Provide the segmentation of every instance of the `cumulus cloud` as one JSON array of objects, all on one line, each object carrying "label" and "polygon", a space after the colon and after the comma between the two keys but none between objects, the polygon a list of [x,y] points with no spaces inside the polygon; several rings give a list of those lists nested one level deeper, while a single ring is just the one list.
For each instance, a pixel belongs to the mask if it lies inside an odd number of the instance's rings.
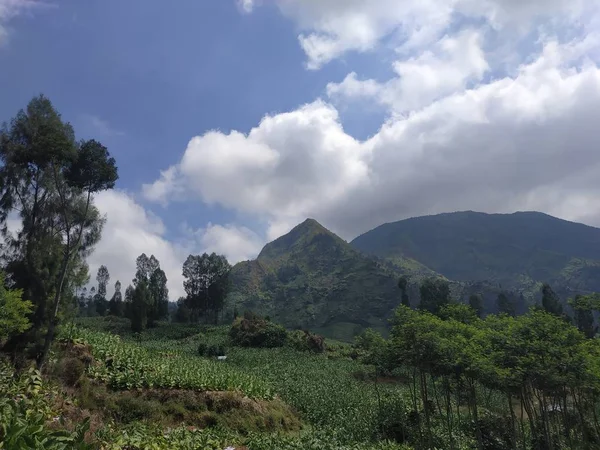
[{"label": "cumulus cloud", "polygon": [[365,182],[368,174],[363,147],[359,142],[344,132],[336,109],[320,100],[292,112],[267,117],[247,135],[236,132],[228,134],[212,131],[191,140],[179,164],[163,172],[161,178],[143,189],[147,199],[165,199],[172,192],[181,192],[186,189],[188,194],[199,196],[204,202],[256,214],[269,214],[276,209],[280,217],[294,217],[312,211],[345,195],[348,190]]},{"label": "cumulus cloud", "polygon": [[[185,188],[187,196],[236,210],[254,213],[269,223],[269,239],[286,231],[306,217],[314,217],[348,239],[381,223],[416,215],[466,209],[494,212],[535,209],[600,226],[600,213],[592,209],[600,192],[597,174],[600,167],[600,154],[597,150],[596,125],[600,119],[600,69],[592,56],[599,46],[598,35],[590,34],[586,39],[563,43],[548,40],[535,58],[515,68],[514,75],[467,87],[463,80],[475,74],[476,79],[486,67],[482,58],[478,64],[465,64],[467,77],[458,76],[441,98],[427,102],[428,89],[418,93],[418,108],[406,114],[392,116],[372,138],[362,142],[345,133],[335,107],[320,100],[291,112],[267,117],[248,134],[211,132],[191,140],[179,164],[170,170],[179,172],[177,189]],[[367,86],[373,96],[379,94],[380,85]],[[400,88],[398,98],[413,94]],[[156,182],[164,187],[170,185],[164,177]],[[473,35],[463,34],[464,42],[472,42]]]},{"label": "cumulus cloud", "polygon": [[198,248],[203,252],[209,253],[216,252],[214,253],[225,255],[231,264],[256,258],[265,243],[264,239],[248,228],[243,226],[237,226],[233,224],[222,225],[209,223],[206,227],[190,232],[196,239]]},{"label": "cumulus cloud", "polygon": [[145,253],[149,256],[153,253],[159,261],[168,278],[168,285],[171,300],[176,300],[183,292],[182,262],[188,249],[182,247],[166,238],[166,227],[159,218],[148,211],[143,207],[129,194],[123,191],[114,190],[99,193],[95,199],[95,203],[101,213],[105,214],[107,219],[103,232],[101,240],[88,260],[92,284],[95,284],[95,276],[100,265],[106,265],[111,275],[111,287],[117,279],[122,282],[124,292],[125,287],[130,284],[135,274],[135,260],[140,254]]}]

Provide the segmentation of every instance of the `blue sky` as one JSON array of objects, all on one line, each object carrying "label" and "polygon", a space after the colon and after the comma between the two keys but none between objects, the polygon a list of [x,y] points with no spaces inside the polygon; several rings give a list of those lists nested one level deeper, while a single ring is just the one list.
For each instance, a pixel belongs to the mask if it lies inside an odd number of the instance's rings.
[{"label": "blue sky", "polygon": [[140,252],[155,253],[166,269],[173,298],[181,293],[181,263],[187,254],[211,250],[226,254],[233,261],[255,257],[263,244],[312,216],[347,240],[382,223],[417,215],[469,209],[498,213],[532,209],[600,226],[600,159],[595,132],[600,114],[600,6],[584,0],[429,0],[344,0],[179,0],[173,3],[162,0],[0,0],[0,120],[8,120],[36,94],[45,93],[80,137],[100,139],[117,159],[120,175],[116,191],[99,195],[95,202],[108,218],[103,239],[89,262],[92,272],[105,263],[115,278],[130,279],[135,258]]},{"label": "blue sky", "polygon": [[[50,98],[66,120],[72,122],[79,137],[100,139],[117,159],[120,171],[118,187],[137,194],[142,183],[152,183],[162,169],[176,163],[190,138],[212,129],[249,131],[266,113],[288,111],[323,94],[329,80],[344,78],[348,61],[339,61],[322,71],[304,71],[304,52],[298,45],[294,23],[280,15],[276,7],[266,7],[253,14],[242,14],[234,1],[212,1],[180,0],[175,9],[170,2],[139,0],[126,1],[114,0],[84,2],[72,0],[50,3],[12,20],[10,42],[0,52],[2,96],[0,116],[4,120],[10,118],[36,94],[43,93]],[[183,220],[197,226],[209,221],[220,223],[232,220],[236,212],[196,202],[192,205],[176,204],[160,212],[168,230],[178,231],[176,225]],[[376,131],[377,121],[353,120],[349,113],[349,131],[361,137]],[[378,60],[370,55],[354,55],[353,59],[368,68]]]}]

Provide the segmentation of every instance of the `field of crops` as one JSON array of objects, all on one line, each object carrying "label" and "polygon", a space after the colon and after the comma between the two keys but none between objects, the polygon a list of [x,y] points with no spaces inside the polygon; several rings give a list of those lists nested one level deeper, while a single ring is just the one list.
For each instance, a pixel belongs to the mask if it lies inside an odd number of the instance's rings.
[{"label": "field of crops", "polygon": [[[228,346],[227,327],[200,327],[195,330],[188,327],[164,326],[147,332],[142,336],[134,336],[124,331],[122,337],[79,327],[75,329],[73,336],[84,340],[93,347],[94,355],[102,361],[112,359],[109,367],[105,365],[92,369],[91,375],[118,389],[130,389],[138,387],[181,387],[214,390],[236,390],[257,398],[270,398],[276,394],[300,412],[303,419],[333,442],[348,444],[376,440],[382,420],[403,419],[408,399],[406,389],[398,384],[368,383],[357,379],[353,374],[365,370],[365,366],[349,358],[336,355],[299,352],[287,347],[275,349],[251,349]],[[207,345],[226,347],[227,361],[217,361],[199,357],[196,350],[201,342]],[[96,329],[108,326],[98,321],[89,321],[85,325]]]},{"label": "field of crops", "polygon": [[88,371],[90,376],[103,382],[115,389],[156,388],[181,389],[192,389],[204,391],[238,391],[252,398],[271,399],[274,393],[269,384],[230,365],[193,356],[182,350],[178,341],[160,341],[162,349],[152,349],[122,339],[116,335],[77,327],[70,330],[70,338],[83,341],[91,346],[94,358],[104,363],[91,366]]}]

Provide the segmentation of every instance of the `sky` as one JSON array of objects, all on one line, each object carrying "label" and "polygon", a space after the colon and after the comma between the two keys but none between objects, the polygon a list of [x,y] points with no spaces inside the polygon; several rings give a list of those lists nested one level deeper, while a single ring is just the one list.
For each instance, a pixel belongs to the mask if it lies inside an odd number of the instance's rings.
[{"label": "sky", "polygon": [[0,0],[0,121],[9,121],[33,96],[44,93],[81,138],[100,140],[117,160],[120,178],[115,189],[97,195],[94,202],[107,218],[102,239],[88,260],[93,279],[99,265],[107,265],[112,281],[128,284],[134,275],[136,257],[143,252],[156,255],[167,275],[171,300],[183,295],[181,267],[187,255],[213,251],[226,255],[231,263],[256,257],[263,245],[311,216],[347,241],[381,224],[415,216],[462,210],[490,212],[538,211],[600,227],[600,0],[137,0]]}]

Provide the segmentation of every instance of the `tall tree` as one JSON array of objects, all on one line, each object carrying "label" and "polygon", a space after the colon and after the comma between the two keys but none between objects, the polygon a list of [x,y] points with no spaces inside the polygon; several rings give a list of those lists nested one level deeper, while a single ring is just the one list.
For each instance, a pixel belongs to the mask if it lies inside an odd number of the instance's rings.
[{"label": "tall tree", "polygon": [[513,317],[516,315],[516,308],[514,302],[502,291],[497,298],[497,306],[499,313],[506,314]]},{"label": "tall tree", "polygon": [[197,321],[201,316],[207,319],[212,316],[214,323],[218,322],[218,314],[222,310],[229,287],[229,275],[231,267],[225,256],[214,253],[210,254],[205,253],[202,255],[189,255],[183,265],[184,287],[186,294],[186,300],[187,306],[192,310],[192,320]]},{"label": "tall tree", "polygon": [[433,278],[428,278],[422,283],[420,288],[421,300],[419,308],[437,315],[442,307],[450,303],[450,291],[449,284],[446,280]]},{"label": "tall tree", "polygon": [[408,278],[405,276],[401,276],[398,281],[398,286],[401,291],[401,304],[405,306],[410,307],[410,300],[407,292],[408,284]]},{"label": "tall tree", "polygon": [[96,309],[99,315],[103,316],[108,308],[108,302],[106,298],[107,288],[108,281],[110,280],[110,275],[106,266],[105,265],[101,265],[98,270],[96,279],[98,283],[98,288],[95,301],[96,305]]},{"label": "tall tree", "polygon": [[481,295],[477,294],[472,294],[469,298],[469,305],[476,313],[479,318],[481,318],[483,314],[483,301]]},{"label": "tall tree", "polygon": [[128,318],[133,322],[133,298],[135,289],[132,285],[128,285],[125,291],[124,298],[124,316]]},{"label": "tall tree", "polygon": [[[45,362],[60,316],[61,299],[72,299],[77,276],[86,256],[100,237],[103,221],[93,204],[92,195],[99,191],[112,188],[117,177],[115,163],[105,148],[95,141],[76,142],[72,127],[63,121],[48,99],[41,95],[32,100],[25,111],[19,111],[9,126],[3,126],[0,136],[0,219],[10,249],[7,270],[16,286],[22,288],[24,297],[34,303],[33,338],[44,333],[43,344],[37,356],[39,368]],[[22,229],[15,238],[9,235],[6,223],[7,216],[14,211],[18,212],[22,222]]]},{"label": "tall tree", "polygon": [[68,272],[75,257],[81,252],[85,255],[90,252],[94,244],[99,241],[104,220],[100,216],[99,212],[92,203],[92,194],[113,188],[118,177],[116,165],[114,158],[110,157],[108,150],[97,141],[92,140],[83,142],[78,146],[76,157],[68,161],[63,168],[54,163],[52,168],[58,197],[57,203],[64,232],[62,234],[62,257],[61,268],[56,282],[52,313],[45,339],[43,352],[38,359],[38,367],[42,366],[46,360],[55,331],[60,304]]},{"label": "tall tree", "polygon": [[[76,157],[76,144],[72,127],[62,122],[61,117],[46,97],[40,96],[31,100],[26,109],[19,111],[11,121],[9,126],[5,124],[0,132],[0,217],[3,233],[7,241],[9,250],[7,272],[17,288],[23,289],[23,298],[32,302],[34,307],[33,322],[33,332],[39,332],[48,322],[50,301],[60,269],[62,225],[58,216],[56,201],[57,194],[53,167],[63,167]],[[21,229],[14,238],[8,231],[7,219],[12,212],[17,212],[21,220]]]},{"label": "tall tree", "polygon": [[[168,294],[166,274],[161,270],[159,261],[152,254],[149,258],[144,252],[136,260],[136,273],[133,283],[135,291],[132,292],[131,311],[132,328],[154,326],[157,321],[168,316]],[[146,304],[141,305],[142,298]],[[141,314],[144,317],[137,317]]]},{"label": "tall tree", "polygon": [[563,316],[563,308],[558,297],[549,284],[544,283],[541,290],[542,294],[542,306],[544,310],[548,312],[557,316]]},{"label": "tall tree", "polygon": [[168,304],[169,300],[168,297],[167,278],[164,271],[158,267],[153,272],[150,276],[148,287],[149,287],[149,293],[151,300],[151,302],[148,313],[148,319],[149,325],[153,325],[157,321],[166,318],[168,315]]},{"label": "tall tree", "polygon": [[123,306],[123,302],[121,290],[121,284],[119,280],[117,280],[114,286],[114,293],[109,303],[109,313],[114,316],[121,317],[124,313]]}]

